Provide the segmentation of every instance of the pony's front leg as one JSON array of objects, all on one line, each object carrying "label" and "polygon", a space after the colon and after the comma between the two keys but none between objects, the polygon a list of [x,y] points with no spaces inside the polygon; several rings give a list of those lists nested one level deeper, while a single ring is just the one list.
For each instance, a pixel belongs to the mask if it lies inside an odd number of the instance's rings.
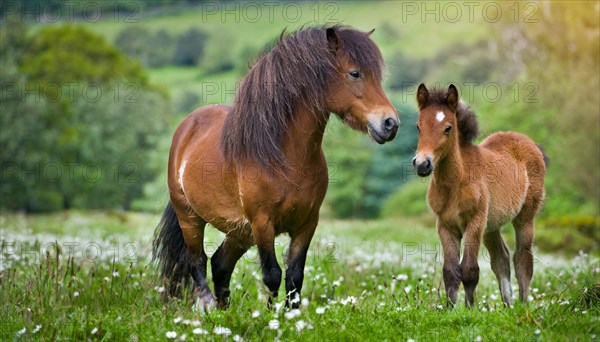
[{"label": "pony's front leg", "polygon": [[287,257],[287,266],[285,282],[286,290],[286,306],[294,308],[298,308],[300,304],[300,296],[303,283],[305,262],[310,244],[318,223],[314,222],[304,227],[298,232],[292,235]]},{"label": "pony's front leg", "polygon": [[479,276],[478,255],[481,243],[483,231],[485,230],[486,221],[486,217],[485,213],[478,213],[467,225],[464,235],[465,235],[465,240],[464,255],[461,264],[462,281],[465,289],[465,303],[467,307],[472,307],[474,303],[474,292],[479,280]]},{"label": "pony's front leg", "polygon": [[461,233],[456,229],[448,229],[448,227],[441,223],[439,219],[437,221],[437,228],[441,243],[444,257],[443,276],[448,306],[453,306],[456,304],[458,295],[458,289],[461,282],[461,269],[459,265],[460,255],[460,247]]},{"label": "pony's front leg", "polygon": [[282,271],[277,261],[274,245],[275,233],[274,225],[266,215],[257,219],[252,222],[252,231],[253,237],[258,249],[261,265],[263,277],[263,281],[269,291],[268,305],[271,307],[274,299],[278,296],[278,290],[281,283]]}]

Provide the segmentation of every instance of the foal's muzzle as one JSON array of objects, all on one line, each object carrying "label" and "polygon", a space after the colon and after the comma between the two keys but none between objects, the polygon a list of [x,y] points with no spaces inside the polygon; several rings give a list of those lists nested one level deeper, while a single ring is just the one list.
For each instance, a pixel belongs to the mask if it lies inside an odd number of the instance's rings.
[{"label": "foal's muzzle", "polygon": [[393,116],[384,118],[383,120],[369,120],[368,126],[368,130],[369,134],[374,140],[380,144],[393,140],[396,135],[399,125],[399,120]]},{"label": "foal's muzzle", "polygon": [[426,177],[428,176],[432,173],[433,169],[433,165],[430,157],[426,157],[424,161],[419,161],[421,162],[417,163],[417,157],[413,158],[413,165],[416,172],[418,176],[422,177]]}]

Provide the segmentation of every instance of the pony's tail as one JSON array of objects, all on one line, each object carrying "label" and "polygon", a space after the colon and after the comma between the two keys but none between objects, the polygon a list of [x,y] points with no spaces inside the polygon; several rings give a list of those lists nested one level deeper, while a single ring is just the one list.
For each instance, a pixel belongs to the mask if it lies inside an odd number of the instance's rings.
[{"label": "pony's tail", "polygon": [[185,286],[189,284],[190,278],[191,263],[189,257],[186,252],[186,247],[177,216],[170,200],[167,205],[161,220],[154,233],[153,243],[152,260],[157,262],[161,278],[167,286],[167,294],[170,296],[179,296],[182,285]]},{"label": "pony's tail", "polygon": [[548,168],[550,164],[550,159],[547,154],[546,154],[544,149],[542,145],[540,144],[536,144],[538,148],[542,154],[544,162],[546,168]]}]

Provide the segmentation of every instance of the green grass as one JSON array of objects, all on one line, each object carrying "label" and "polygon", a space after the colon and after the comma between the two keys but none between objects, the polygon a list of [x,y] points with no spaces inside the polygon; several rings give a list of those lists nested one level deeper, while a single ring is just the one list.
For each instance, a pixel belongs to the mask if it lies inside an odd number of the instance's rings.
[{"label": "green grass", "polygon": [[[569,260],[549,255],[537,255],[530,304],[517,303],[514,308],[504,308],[500,301],[495,282],[484,253],[480,258],[481,277],[477,292],[478,309],[467,310],[462,304],[453,310],[444,307],[439,248],[435,231],[413,220],[400,218],[374,221],[323,221],[309,251],[303,295],[307,300],[298,312],[291,313],[283,308],[267,310],[256,250],[252,249],[239,263],[232,278],[231,307],[226,311],[216,310],[205,314],[194,311],[188,294],[179,300],[162,300],[160,292],[161,286],[149,261],[150,255],[149,243],[158,215],[117,212],[65,212],[57,214],[36,216],[2,214],[0,220],[3,259],[0,274],[0,340],[165,340],[167,332],[175,331],[179,339],[184,334],[190,339],[215,340],[232,340],[236,334],[245,340],[279,339],[284,340],[456,340],[473,341],[480,336],[482,340],[592,340],[599,334],[600,294],[598,259],[583,254]],[[208,227],[206,247],[210,256],[223,235]],[[279,236],[277,251],[280,262],[288,239]],[[226,337],[214,333],[218,327],[230,329],[231,335]],[[208,335],[194,335],[194,329],[203,329]],[[279,325],[277,329],[269,329],[276,319]],[[61,248],[57,251],[52,243],[57,243]]]}]

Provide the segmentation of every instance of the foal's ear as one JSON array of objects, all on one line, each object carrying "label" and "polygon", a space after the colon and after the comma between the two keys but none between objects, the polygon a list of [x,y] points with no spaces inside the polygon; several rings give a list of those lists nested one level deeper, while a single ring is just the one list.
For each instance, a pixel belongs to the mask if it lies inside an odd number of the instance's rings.
[{"label": "foal's ear", "polygon": [[373,29],[367,32],[367,36],[370,36],[375,30],[375,28],[373,28]]},{"label": "foal's ear", "polygon": [[327,28],[326,31],[326,35],[328,43],[330,50],[334,51],[334,52],[338,50],[341,44],[338,36],[334,28]]},{"label": "foal's ear", "polygon": [[457,88],[452,84],[450,84],[447,95],[446,100],[449,107],[455,112],[458,105],[459,100],[459,96]]},{"label": "foal's ear", "polygon": [[429,92],[425,85],[421,83],[418,88],[417,93],[417,99],[418,107],[420,108],[424,106],[428,100],[429,96]]}]

